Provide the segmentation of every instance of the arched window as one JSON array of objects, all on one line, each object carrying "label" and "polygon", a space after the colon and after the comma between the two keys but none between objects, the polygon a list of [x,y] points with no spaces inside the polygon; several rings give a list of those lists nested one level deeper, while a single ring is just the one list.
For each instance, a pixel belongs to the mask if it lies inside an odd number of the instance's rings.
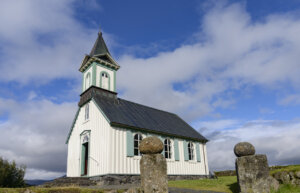
[{"label": "arched window", "polygon": [[141,154],[139,150],[139,145],[142,139],[142,135],[140,134],[135,134],[134,137],[134,155],[136,156],[140,156]]},{"label": "arched window", "polygon": [[189,160],[194,160],[194,147],[193,143],[189,142],[188,144],[188,148]]},{"label": "arched window", "polygon": [[91,77],[89,72],[86,76],[85,81],[85,89],[88,89],[90,87],[91,83]]},{"label": "arched window", "polygon": [[88,120],[89,118],[89,104],[86,104],[85,109],[85,120]]},{"label": "arched window", "polygon": [[171,159],[172,154],[171,149],[171,140],[169,139],[165,139],[164,142],[164,146],[165,158],[167,159]]},{"label": "arched window", "polygon": [[101,77],[100,84],[101,88],[109,90],[110,84],[109,86],[110,82],[110,78],[108,73],[106,72],[101,72],[101,75],[100,79]]}]

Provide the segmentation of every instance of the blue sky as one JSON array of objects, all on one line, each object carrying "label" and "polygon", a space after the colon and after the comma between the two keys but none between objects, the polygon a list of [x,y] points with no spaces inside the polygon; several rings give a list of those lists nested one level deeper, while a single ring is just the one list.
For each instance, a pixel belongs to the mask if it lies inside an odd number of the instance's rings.
[{"label": "blue sky", "polygon": [[27,165],[26,179],[39,178],[48,179],[65,174],[66,163],[66,146],[64,142],[76,110],[81,90],[81,73],[77,70],[85,54],[90,52],[100,27],[110,51],[121,67],[117,74],[117,90],[120,97],[140,103],[177,113],[209,139],[208,147],[209,167],[213,170],[230,169],[234,167],[233,146],[240,141],[249,141],[255,145],[258,153],[267,153],[271,165],[300,163],[299,139],[300,135],[300,83],[300,37],[300,4],[299,0],[282,1],[276,0],[252,1],[155,1],[100,1],[68,0],[40,1],[36,0],[24,1],[7,1],[1,2],[0,15],[0,82],[0,156]]}]

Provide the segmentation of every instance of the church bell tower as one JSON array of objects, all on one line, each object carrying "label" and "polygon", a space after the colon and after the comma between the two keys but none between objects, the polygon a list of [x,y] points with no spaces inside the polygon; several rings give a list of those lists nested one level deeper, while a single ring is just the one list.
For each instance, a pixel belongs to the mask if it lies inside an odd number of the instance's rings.
[{"label": "church bell tower", "polygon": [[99,32],[95,43],[89,55],[85,56],[79,70],[82,74],[83,79],[82,80],[82,91],[83,93],[91,87],[93,86],[104,90],[116,93],[116,72],[120,67],[112,57],[110,53],[102,36],[102,32]]}]

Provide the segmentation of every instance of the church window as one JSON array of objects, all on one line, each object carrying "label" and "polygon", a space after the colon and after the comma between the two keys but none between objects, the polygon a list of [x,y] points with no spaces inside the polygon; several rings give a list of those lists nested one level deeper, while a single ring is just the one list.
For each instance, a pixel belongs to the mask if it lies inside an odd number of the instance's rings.
[{"label": "church window", "polygon": [[89,104],[86,104],[85,109],[85,120],[88,120],[89,118]]},{"label": "church window", "polygon": [[101,83],[100,81],[101,85],[101,88],[109,90],[110,79],[108,78],[110,78],[108,73],[106,72],[101,72],[101,78],[100,76],[101,80]]},{"label": "church window", "polygon": [[85,81],[85,89],[88,89],[90,87],[91,83],[91,77],[89,72],[86,76]]},{"label": "church window", "polygon": [[193,143],[189,142],[188,145],[188,150],[189,160],[194,160],[194,147]]},{"label": "church window", "polygon": [[142,139],[142,135],[140,134],[135,134],[134,137],[134,155],[136,156],[140,156],[141,154],[139,150],[139,146]]},{"label": "church window", "polygon": [[171,159],[172,154],[171,153],[171,140],[169,139],[165,139],[164,142],[164,150],[165,158],[170,159]]}]

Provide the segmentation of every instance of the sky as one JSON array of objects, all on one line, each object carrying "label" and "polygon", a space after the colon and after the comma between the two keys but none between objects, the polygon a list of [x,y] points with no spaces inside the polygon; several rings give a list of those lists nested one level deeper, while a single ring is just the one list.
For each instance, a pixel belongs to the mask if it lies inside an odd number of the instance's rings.
[{"label": "sky", "polygon": [[240,1],[234,0],[196,1],[170,0],[160,1],[156,0],[146,1],[132,0],[128,1],[80,0],[27,0],[2,0],[0,10],[0,156],[27,166],[25,179],[51,179],[64,175],[66,171],[67,148],[65,141],[75,114],[81,91],[82,77],[78,70],[85,54],[89,53],[97,37],[100,28],[113,57],[121,67],[117,74],[117,91],[119,97],[175,113],[179,115],[210,141],[207,143],[209,167],[212,171],[233,169],[235,157],[232,150],[236,143],[243,141],[251,142],[255,147],[257,153],[267,154],[270,165],[300,164],[300,36],[300,1],[258,0]]}]

